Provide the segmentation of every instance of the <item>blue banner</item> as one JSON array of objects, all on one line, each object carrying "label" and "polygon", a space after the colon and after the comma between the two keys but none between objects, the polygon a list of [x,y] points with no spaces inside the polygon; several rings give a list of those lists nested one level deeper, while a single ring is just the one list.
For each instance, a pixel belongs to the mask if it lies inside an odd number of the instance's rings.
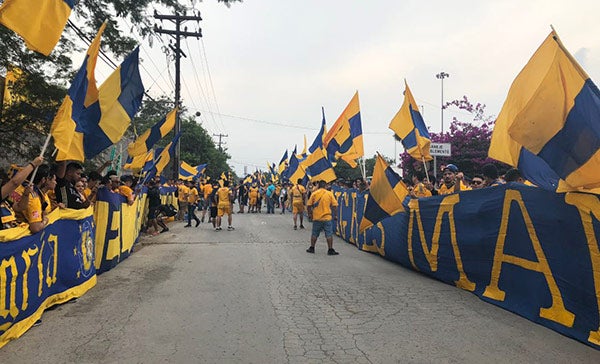
[{"label": "blue banner", "polygon": [[515,184],[422,199],[406,200],[407,212],[397,214],[384,220],[360,235],[358,230],[365,206],[365,195],[354,190],[334,190],[340,206],[337,227],[338,235],[362,250],[377,253],[383,257],[447,283],[472,292],[481,298],[600,350],[600,249],[598,243],[600,232],[600,199],[597,195],[577,193],[558,194],[538,188]]},{"label": "blue banner", "polygon": [[96,270],[94,266],[94,225],[91,208],[84,210],[55,210],[49,216],[49,225],[42,231],[30,236],[28,226],[0,231],[0,238],[8,236],[24,236],[18,239],[0,242],[0,347],[4,346],[7,342],[20,336],[30,328],[42,315],[47,308],[81,296],[96,284]]}]

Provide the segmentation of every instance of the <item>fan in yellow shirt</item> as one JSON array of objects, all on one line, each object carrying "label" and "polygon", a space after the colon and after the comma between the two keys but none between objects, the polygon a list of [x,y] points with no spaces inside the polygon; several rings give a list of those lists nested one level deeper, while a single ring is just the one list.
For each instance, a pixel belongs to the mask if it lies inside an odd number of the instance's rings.
[{"label": "fan in yellow shirt", "polygon": [[300,222],[300,228],[304,229],[303,221],[303,217],[305,209],[306,193],[305,187],[301,185],[303,179],[299,178],[296,185],[294,185],[289,193],[291,198],[293,219],[294,223],[294,230],[298,229],[297,228],[297,221],[299,216]]},{"label": "fan in yellow shirt", "polygon": [[223,181],[223,186],[218,189],[217,194],[218,203],[217,204],[217,226],[214,230],[218,231],[222,230],[221,225],[223,215],[226,214],[228,215],[228,231],[234,230],[232,223],[232,207],[233,195],[231,190],[229,187],[229,180]]}]

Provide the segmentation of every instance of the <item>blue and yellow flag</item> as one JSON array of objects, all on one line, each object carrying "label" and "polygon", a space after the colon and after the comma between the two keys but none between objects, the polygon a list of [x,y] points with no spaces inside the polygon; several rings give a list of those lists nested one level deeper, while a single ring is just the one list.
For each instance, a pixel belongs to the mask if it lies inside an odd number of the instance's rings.
[{"label": "blue and yellow flag", "polygon": [[198,174],[198,172],[196,168],[190,165],[184,161],[181,161],[179,169],[179,179],[185,180],[186,181],[190,181],[194,179]]},{"label": "blue and yellow flag", "polygon": [[75,0],[38,0],[34,2],[30,0],[5,0],[0,9],[0,23],[20,35],[24,40],[28,48],[48,56],[57,44],[65,27],[75,2]]},{"label": "blue and yellow flag", "polygon": [[556,33],[552,31],[513,82],[503,107],[496,121],[489,151],[490,157],[518,168],[526,178],[540,187],[561,192],[573,190],[587,190],[600,187],[600,113],[600,91],[585,72],[564,47]]},{"label": "blue and yellow flag", "polygon": [[433,159],[430,154],[430,136],[421,115],[417,104],[405,80],[404,101],[400,109],[389,124],[389,128],[394,131],[397,136],[401,139],[406,152],[414,158],[420,161],[429,161]]},{"label": "blue and yellow flag", "polygon": [[324,109],[322,106],[322,122],[320,130],[312,144],[308,149],[309,152],[312,153],[318,148],[324,147],[323,146],[324,137],[327,135],[326,121],[324,113]]},{"label": "blue and yellow flag", "polygon": [[322,180],[326,182],[331,182],[337,178],[332,165],[330,161],[328,160],[324,150],[322,148],[318,148],[315,152],[309,155],[303,164],[305,163],[308,174],[311,178],[311,180],[318,181]]},{"label": "blue and yellow flag", "polygon": [[164,149],[159,155],[154,167],[156,174],[160,175],[171,159],[175,154],[176,147],[179,139],[181,135],[180,131],[173,139]]},{"label": "blue and yellow flag", "polygon": [[128,127],[133,117],[141,105],[144,89],[139,71],[139,46],[121,64],[98,89],[98,97],[91,105],[83,110],[76,125],[75,132],[68,150],[62,150],[57,146],[59,152],[56,161],[69,160],[83,161],[94,157],[108,147],[116,143],[121,139]]},{"label": "blue and yellow flag", "polygon": [[296,153],[292,153],[288,169],[287,176],[288,180],[292,183],[297,183],[297,180],[305,177],[306,175],[305,167],[301,165],[301,164],[296,155]]},{"label": "blue and yellow flag", "polygon": [[152,162],[154,157],[154,150],[149,150],[146,154],[142,154],[134,157],[128,157],[126,163],[123,167],[124,169],[133,170],[137,170],[142,169],[147,162]]},{"label": "blue and yellow flag", "polygon": [[382,157],[378,154],[374,169],[372,182],[370,188],[359,230],[361,233],[366,229],[376,224],[382,220],[404,210],[402,203],[404,199],[408,196],[409,192],[399,176],[391,169]]},{"label": "blue and yellow flag", "polygon": [[147,151],[151,150],[155,143],[157,142],[169,133],[175,127],[177,112],[177,108],[175,108],[157,123],[147,130],[133,142],[128,145],[127,149],[129,156],[135,156],[147,153]]},{"label": "blue and yellow flag", "polygon": [[301,154],[301,158],[304,159],[308,158],[307,145],[306,135],[304,135],[304,145],[303,150]]},{"label": "blue and yellow flag", "polygon": [[77,160],[83,160],[83,140],[80,134],[76,135],[76,127],[81,121],[84,110],[95,102],[98,98],[98,90],[96,85],[95,72],[95,68],[100,47],[101,36],[106,26],[105,22],[100,28],[96,36],[89,47],[82,65],[73,80],[67,94],[54,119],[51,128],[51,133],[53,137],[55,146],[60,154],[67,154],[66,157],[77,156]]},{"label": "blue and yellow flag", "polygon": [[288,151],[287,148],[281,159],[279,163],[278,169],[277,173],[281,176],[287,167],[288,163]]},{"label": "blue and yellow flag", "polygon": [[155,148],[148,153],[148,157],[145,161],[141,173],[145,175],[144,180],[146,181],[156,176],[156,164],[158,161],[160,156],[165,149],[163,148]]},{"label": "blue and yellow flag", "polygon": [[364,155],[362,129],[358,93],[357,91],[345,109],[326,135],[323,142],[326,149],[328,158],[332,163],[336,160],[340,158],[349,164],[353,168],[357,166],[356,160]]}]

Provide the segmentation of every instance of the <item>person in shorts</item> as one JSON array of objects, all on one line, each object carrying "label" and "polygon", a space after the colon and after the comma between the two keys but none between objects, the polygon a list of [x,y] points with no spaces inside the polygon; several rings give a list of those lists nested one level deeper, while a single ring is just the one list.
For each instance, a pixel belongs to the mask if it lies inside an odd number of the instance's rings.
[{"label": "person in shorts", "polygon": [[315,253],[315,245],[321,231],[324,231],[328,247],[327,255],[338,255],[339,253],[333,249],[333,222],[337,217],[337,200],[331,191],[327,190],[325,181],[318,181],[318,189],[312,193],[307,203],[308,214],[312,221],[312,231],[311,235],[310,246],[306,251],[309,253]]},{"label": "person in shorts", "polygon": [[223,183],[223,187],[220,187],[217,192],[217,225],[216,230],[218,231],[222,230],[221,225],[223,215],[228,214],[228,231],[234,230],[232,223],[232,205],[233,195],[231,190],[229,187],[229,181],[225,180]]}]

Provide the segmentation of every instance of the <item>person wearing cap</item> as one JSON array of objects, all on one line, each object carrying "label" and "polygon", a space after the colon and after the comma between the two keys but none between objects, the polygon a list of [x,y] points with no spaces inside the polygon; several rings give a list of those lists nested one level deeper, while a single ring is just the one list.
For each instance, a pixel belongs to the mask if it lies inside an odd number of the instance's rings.
[{"label": "person wearing cap", "polygon": [[443,172],[443,182],[438,190],[438,195],[445,195],[457,192],[467,190],[471,189],[463,183],[464,175],[459,170],[457,166],[453,164],[449,164],[444,167]]}]

